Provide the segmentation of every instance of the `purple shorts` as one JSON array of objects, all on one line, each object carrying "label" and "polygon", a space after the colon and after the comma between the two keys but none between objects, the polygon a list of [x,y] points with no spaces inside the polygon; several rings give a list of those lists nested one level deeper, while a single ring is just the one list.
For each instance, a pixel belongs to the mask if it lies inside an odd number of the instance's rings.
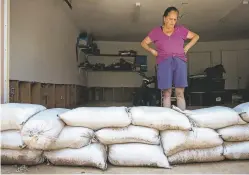
[{"label": "purple shorts", "polygon": [[173,85],[175,88],[184,88],[188,86],[187,75],[187,62],[179,58],[175,57],[171,57],[169,58],[168,58],[159,63],[157,67],[157,74],[158,88],[162,90],[172,88]]}]

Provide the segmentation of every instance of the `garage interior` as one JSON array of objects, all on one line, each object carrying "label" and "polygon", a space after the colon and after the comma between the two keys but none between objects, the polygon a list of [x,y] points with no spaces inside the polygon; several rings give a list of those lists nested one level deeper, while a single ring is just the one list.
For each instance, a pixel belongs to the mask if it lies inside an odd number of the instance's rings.
[{"label": "garage interior", "polygon": [[[156,3],[148,0],[139,2],[134,0],[122,1],[103,0],[99,1],[93,0],[73,0],[69,1],[59,0],[43,0],[35,1],[24,0],[20,1],[10,1],[10,39],[9,96],[10,102],[17,102],[41,104],[47,107],[63,107],[72,108],[78,106],[130,106],[134,105],[134,92],[138,92],[141,88],[144,76],[139,75],[137,70],[141,70],[147,78],[155,77],[155,58],[141,47],[140,43],[152,28],[162,24],[162,14],[167,6],[176,6],[180,11],[180,17],[179,22],[198,34],[200,38],[199,42],[188,52],[188,65],[189,87],[186,91],[187,106],[208,106],[233,104],[244,101],[248,101],[249,87],[249,74],[248,70],[249,60],[249,15],[249,8],[248,1],[220,0],[201,1],[195,0],[166,0],[160,0]],[[201,76],[206,75],[205,69],[222,64],[226,73],[214,81],[208,82]],[[160,106],[160,94],[153,83],[149,86],[157,97],[156,105]],[[212,86],[207,88],[207,83]],[[129,65],[126,61],[133,63]]]},{"label": "garage interior", "polygon": [[[186,90],[185,95],[188,109],[193,109],[219,105],[233,107],[241,103],[249,101],[249,0],[210,0],[206,1],[194,0],[145,0],[141,1],[135,0],[46,0],[9,0],[9,43],[8,96],[9,102],[40,104],[48,108],[74,108],[82,106],[137,106],[141,105],[162,106],[161,92],[156,88],[156,58],[142,48],[140,44],[151,29],[162,24],[162,16],[165,9],[170,6],[176,6],[180,12],[179,22],[200,36],[200,40],[188,53],[188,74],[189,86]],[[140,167],[116,167],[111,165],[105,172],[92,168],[60,166],[51,166],[43,165],[28,167],[21,167],[5,165],[0,168],[2,173],[82,173],[180,173],[237,173],[248,172],[248,161],[239,160],[235,161],[214,162],[199,164],[191,164],[178,166],[172,170]],[[144,94],[151,95],[148,101],[143,101]],[[144,88],[144,82],[153,82]],[[220,66],[224,68],[225,72],[219,71]],[[172,103],[176,98],[172,96]]]}]

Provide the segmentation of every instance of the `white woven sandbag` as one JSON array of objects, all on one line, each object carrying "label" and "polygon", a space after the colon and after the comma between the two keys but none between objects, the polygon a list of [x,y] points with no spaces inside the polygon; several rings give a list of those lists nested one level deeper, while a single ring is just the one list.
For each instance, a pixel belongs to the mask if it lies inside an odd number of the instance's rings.
[{"label": "white woven sandbag", "polygon": [[128,127],[120,128],[106,128],[99,130],[95,133],[97,139],[102,143],[106,145],[112,144],[125,143],[139,143],[154,144],[158,144],[160,143],[159,132],[158,130],[151,128],[144,127],[138,126],[129,125]]},{"label": "white woven sandbag", "polygon": [[223,146],[219,146],[217,147],[211,148],[201,149],[185,150],[168,157],[168,160],[170,164],[177,164],[192,163],[211,162],[221,161],[225,159],[225,158],[223,155]]},{"label": "white woven sandbag", "polygon": [[83,167],[87,166],[99,168],[103,170],[107,169],[107,162],[106,164],[107,158],[106,147],[103,145],[99,143],[94,143],[89,145],[82,148],[77,149],[73,149],[69,148],[65,149],[50,151],[46,151],[45,150],[44,155],[52,164],[57,165],[78,166],[83,166]]},{"label": "white woven sandbag", "polygon": [[235,111],[238,112],[243,120],[249,123],[249,102],[245,102],[247,103],[243,103],[239,105],[238,105],[235,107],[234,108]]},{"label": "white woven sandbag", "polygon": [[186,116],[169,108],[157,107],[153,107],[143,106],[141,107],[132,107],[131,106],[130,111],[132,118],[132,124],[135,125],[148,127],[153,128],[160,130],[172,129],[181,130],[190,130],[191,128],[190,122]]},{"label": "white woven sandbag", "polygon": [[193,149],[209,148],[218,146],[223,144],[223,140],[222,140],[217,132],[212,129],[208,128],[193,128],[193,131],[170,130],[162,131],[161,134],[161,138],[164,151],[164,153],[168,156],[170,156],[184,150]]},{"label": "white woven sandbag", "polygon": [[68,109],[58,108],[54,108],[52,109],[48,109],[41,112],[32,117],[31,119],[26,122],[21,131],[22,138],[25,144],[31,149],[39,149],[44,150],[48,148],[53,142],[55,142],[63,128],[65,124],[60,119],[57,115],[64,112],[68,111]]},{"label": "white woven sandbag", "polygon": [[225,142],[224,145],[224,155],[227,159],[236,160],[249,159],[249,141],[244,141],[246,142]]},{"label": "white woven sandbag", "polygon": [[4,165],[17,165],[15,164],[22,165],[34,165],[41,164],[44,162],[44,158],[42,155],[43,152],[40,150],[33,150],[25,149],[19,150],[5,149],[1,149],[1,164]]},{"label": "white woven sandbag", "polygon": [[183,113],[185,113],[187,117],[196,124],[196,126],[205,128],[218,129],[234,125],[245,124],[246,124],[246,122],[242,120],[237,112],[232,109],[228,107],[218,106],[213,106],[215,107],[211,107],[193,110],[190,111],[188,110],[183,111]]},{"label": "white woven sandbag", "polygon": [[79,126],[86,127],[91,129],[96,130],[109,127],[124,127],[128,126],[131,122],[131,120],[129,116],[128,117],[127,108],[125,107],[81,107],[74,109],[60,115],[59,114],[60,117],[67,125],[72,126]]},{"label": "white woven sandbag", "polygon": [[15,150],[22,149],[26,146],[22,140],[21,135],[19,130],[8,130],[6,131],[2,131],[1,134],[1,149],[11,149]]},{"label": "white woven sandbag", "polygon": [[237,125],[231,126],[217,130],[217,132],[221,135],[222,139],[226,141],[231,142],[236,141],[234,142],[243,141],[249,141],[249,124],[244,124],[246,125]]},{"label": "white woven sandbag", "polygon": [[35,114],[41,111],[46,109],[44,106],[40,105],[33,104],[15,103],[9,103],[5,104],[1,104],[0,108],[1,130],[1,131],[8,130],[20,130],[25,122],[31,117]]},{"label": "white woven sandbag", "polygon": [[111,164],[119,166],[144,166],[153,167],[170,168],[170,166],[168,162],[167,157],[165,156],[161,147],[157,145],[152,145],[137,143],[128,143],[126,144],[117,144],[111,145],[109,146],[109,150],[108,159]]},{"label": "white woven sandbag", "polygon": [[48,150],[52,150],[68,148],[73,148],[77,149],[85,146],[91,143],[92,138],[93,140],[94,135],[94,131],[90,129],[82,127],[77,127],[65,126],[56,140],[56,141],[51,144],[47,149]]}]

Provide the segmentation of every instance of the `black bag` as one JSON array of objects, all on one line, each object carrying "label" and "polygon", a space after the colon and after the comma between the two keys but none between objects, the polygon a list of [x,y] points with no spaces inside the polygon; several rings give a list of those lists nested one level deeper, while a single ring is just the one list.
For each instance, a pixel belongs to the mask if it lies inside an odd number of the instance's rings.
[{"label": "black bag", "polygon": [[223,77],[223,73],[227,73],[226,72],[223,66],[224,65],[219,64],[220,65],[216,65],[216,66],[205,69],[205,71],[204,71],[207,75],[208,78],[221,78]]}]

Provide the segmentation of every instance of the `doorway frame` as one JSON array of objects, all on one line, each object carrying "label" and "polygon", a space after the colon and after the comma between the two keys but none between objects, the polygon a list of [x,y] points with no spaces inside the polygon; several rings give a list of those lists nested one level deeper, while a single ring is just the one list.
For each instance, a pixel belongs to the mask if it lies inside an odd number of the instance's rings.
[{"label": "doorway frame", "polygon": [[9,28],[10,20],[10,0],[0,0],[1,6],[0,21],[1,26],[0,29],[1,41],[0,39],[1,44],[0,45],[1,65],[1,104],[4,103],[8,103],[9,101],[9,52],[9,34],[10,26]]}]

